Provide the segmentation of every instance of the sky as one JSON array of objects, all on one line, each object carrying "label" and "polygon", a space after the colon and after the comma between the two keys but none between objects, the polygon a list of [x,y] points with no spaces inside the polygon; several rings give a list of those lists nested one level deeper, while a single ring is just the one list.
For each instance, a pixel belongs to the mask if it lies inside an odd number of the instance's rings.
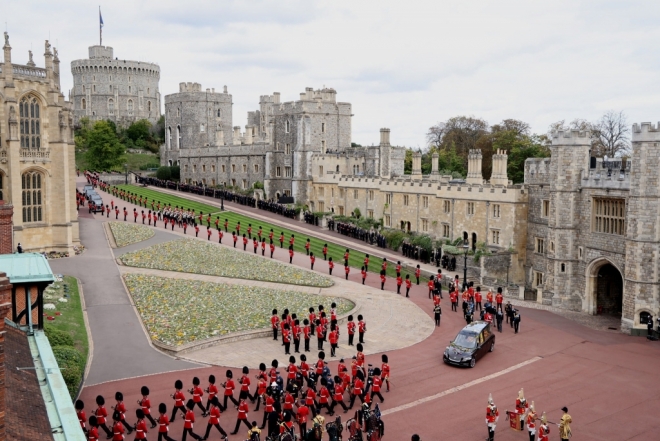
[{"label": "sky", "polygon": [[247,112],[258,108],[259,96],[280,92],[282,101],[296,100],[306,87],[337,89],[337,100],[353,104],[352,141],[365,145],[378,143],[380,127],[390,127],[392,144],[425,149],[428,128],[453,116],[466,115],[482,118],[492,125],[510,117],[528,122],[535,133],[545,133],[552,122],[582,118],[596,121],[606,110],[624,111],[629,123],[660,120],[660,57],[656,42],[660,41],[660,1],[501,0],[353,1],[280,0],[276,1],[192,0],[120,0],[93,2],[86,0],[0,0],[0,22],[9,32],[13,63],[24,64],[32,47],[37,65],[43,66],[43,43],[48,37],[60,54],[63,92],[72,88],[70,61],[88,57],[88,46],[99,43],[98,5],[104,14],[103,43],[114,48],[114,55],[120,59],[154,62],[161,67],[160,89],[162,96],[178,92],[179,82],[197,82],[220,91],[226,84],[234,102],[233,124],[245,126]]}]

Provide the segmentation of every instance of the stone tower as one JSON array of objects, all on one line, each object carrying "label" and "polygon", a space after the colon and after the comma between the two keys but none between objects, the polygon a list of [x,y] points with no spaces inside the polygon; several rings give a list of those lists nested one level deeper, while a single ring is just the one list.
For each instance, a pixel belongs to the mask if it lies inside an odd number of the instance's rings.
[{"label": "stone tower", "polygon": [[70,93],[70,98],[73,104],[75,124],[83,117],[87,117],[92,121],[109,119],[120,125],[126,126],[137,120],[146,119],[155,124],[161,116],[159,87],[160,69],[157,64],[134,61],[113,59],[113,47],[99,45],[89,47],[89,58],[71,61],[71,69],[73,76],[74,86]]},{"label": "stone tower", "polygon": [[[580,211],[580,191],[582,172],[588,168],[591,141],[589,132],[571,131],[557,131],[552,136],[550,174],[555,178],[551,181],[549,193],[549,206],[547,236],[542,245],[543,249],[539,249],[539,243],[527,244],[533,253],[543,254],[547,257],[546,262],[545,279],[539,288],[543,297],[551,295],[553,305],[575,310],[583,309],[582,300],[579,295],[585,291],[573,285],[577,271],[577,252],[579,216],[575,215]],[[556,266],[564,263],[564,272],[559,271]]]},{"label": "stone tower", "polygon": [[628,199],[625,254],[625,286],[623,296],[622,329],[639,325],[639,314],[648,311],[656,317],[659,306],[660,279],[658,273],[660,266],[660,218],[657,213],[660,208],[660,184],[658,180],[660,165],[660,123],[657,127],[650,123],[644,123],[640,125],[634,124],[632,132],[632,160],[630,194]]}]

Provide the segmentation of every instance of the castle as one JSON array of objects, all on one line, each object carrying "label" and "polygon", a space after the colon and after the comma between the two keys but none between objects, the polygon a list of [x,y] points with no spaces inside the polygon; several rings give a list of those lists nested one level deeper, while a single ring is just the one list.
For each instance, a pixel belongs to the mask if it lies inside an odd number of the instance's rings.
[{"label": "castle", "polygon": [[110,120],[124,127],[138,120],[145,119],[154,124],[160,119],[160,94],[159,90],[160,68],[156,64],[137,61],[119,60],[113,57],[113,47],[96,45],[89,47],[89,58],[71,61],[71,69],[74,85],[69,97],[73,105],[74,121],[77,125],[81,117],[88,117],[91,121]]},{"label": "castle", "polygon": [[44,56],[45,68],[37,67],[30,50],[28,62],[24,65],[12,63],[12,53],[8,33],[4,32],[4,60],[0,67],[0,190],[0,199],[3,204],[13,204],[13,250],[19,242],[25,251],[59,251],[73,253],[73,247],[80,244],[75,195],[75,166],[73,128],[73,116],[69,105],[60,90],[60,71],[57,51],[46,40]]},{"label": "castle", "polygon": [[476,264],[469,263],[471,274],[484,284],[509,284],[509,293],[547,305],[589,313],[621,316],[621,330],[641,332],[649,315],[659,315],[660,276],[657,270],[660,251],[660,222],[656,212],[660,201],[660,189],[657,176],[660,169],[660,130],[647,123],[633,126],[633,152],[630,160],[591,158],[589,133],[557,132],[552,138],[550,158],[526,160],[523,184],[513,184],[507,179],[507,153],[498,151],[493,156],[492,174],[488,182],[482,177],[481,150],[469,151],[467,176],[464,180],[438,174],[438,156],[433,154],[431,174],[421,175],[421,154],[413,153],[412,174],[403,175],[405,149],[390,145],[390,129],[381,129],[379,145],[351,148],[351,104],[337,102],[335,89],[305,90],[298,101],[280,103],[280,93],[261,97],[259,110],[249,113],[245,130],[232,125],[232,99],[225,88],[221,94],[194,83],[181,83],[179,93],[166,96],[166,142],[160,158],[164,165],[180,164],[183,181],[246,188],[262,181],[267,199],[293,195],[294,200],[308,205],[311,211],[348,215],[358,209],[363,216],[381,221],[384,227],[419,233],[454,242],[460,238],[470,248],[484,247],[492,254]]}]

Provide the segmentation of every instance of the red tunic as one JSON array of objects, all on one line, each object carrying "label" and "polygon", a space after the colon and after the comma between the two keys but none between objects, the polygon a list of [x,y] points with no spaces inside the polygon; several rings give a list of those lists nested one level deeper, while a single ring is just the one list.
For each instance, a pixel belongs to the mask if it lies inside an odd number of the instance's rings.
[{"label": "red tunic", "polygon": [[366,279],[367,275],[367,271],[363,270],[362,269],[361,274],[363,279]]},{"label": "red tunic", "polygon": [[80,410],[76,412],[80,424],[82,429],[85,429],[86,425],[87,417],[86,419],[86,414],[84,410]]},{"label": "red tunic", "polygon": [[356,323],[351,321],[347,323],[348,334],[350,335],[354,335],[356,328]]},{"label": "red tunic", "polygon": [[214,384],[209,384],[207,390],[209,394],[208,399],[211,400],[218,394],[218,387]]},{"label": "red tunic", "polygon": [[297,419],[299,424],[306,424],[309,411],[308,407],[305,405],[303,405],[298,408],[297,415]]},{"label": "red tunic", "polygon": [[411,288],[412,282],[410,279],[406,279],[405,281],[406,285],[406,288]]},{"label": "red tunic", "polygon": [[418,279],[420,277],[421,273],[421,269],[419,268],[418,267],[415,271],[415,275]]},{"label": "red tunic", "polygon": [[283,409],[286,410],[292,410],[295,402],[295,400],[292,395],[288,392],[285,393],[284,400]]},{"label": "red tunic", "polygon": [[175,407],[179,407],[183,406],[185,398],[185,395],[179,390],[177,390],[174,395],[175,403]]},{"label": "red tunic", "polygon": [[239,404],[238,413],[238,419],[241,420],[246,420],[248,415],[248,404],[244,400]]},{"label": "red tunic", "polygon": [[197,386],[193,388],[193,400],[195,403],[200,402],[202,401],[203,391],[201,387]]},{"label": "red tunic", "polygon": [[279,324],[279,318],[277,315],[273,315],[271,318],[271,324],[273,329],[277,329]]},{"label": "red tunic", "polygon": [[135,428],[136,433],[135,436],[135,440],[145,440],[146,438],[147,429],[147,425],[144,419],[141,419],[137,421]]},{"label": "red tunic", "polygon": [[107,415],[107,411],[104,406],[100,406],[96,409],[95,414],[96,418],[97,416],[97,421],[99,425],[107,423],[106,422]]},{"label": "red tunic", "polygon": [[382,283],[384,284],[386,281],[386,277],[385,275],[382,275],[380,276],[381,282]]},{"label": "red tunic", "polygon": [[117,422],[113,424],[112,429],[113,435],[112,440],[115,441],[123,441],[124,439],[124,428],[121,422],[117,420]]},{"label": "red tunic", "polygon": [[373,381],[372,388],[373,392],[380,392],[380,389],[382,385],[382,381],[380,377],[375,376],[373,377]]},{"label": "red tunic", "polygon": [[340,384],[336,384],[334,390],[333,399],[338,402],[342,400],[343,400],[344,387]]},{"label": "red tunic", "polygon": [[396,279],[396,282],[397,286],[401,286],[403,282],[402,278],[400,277],[402,276],[398,276]]},{"label": "red tunic", "polygon": [[319,395],[319,403],[321,404],[328,403],[330,395],[329,391],[328,390],[324,385],[320,390]]},{"label": "red tunic", "polygon": [[266,398],[266,402],[264,410],[267,413],[273,412],[274,410],[274,404],[275,400],[270,396],[267,396]]},{"label": "red tunic", "polygon": [[88,441],[99,441],[99,437],[98,428],[94,427],[93,427],[89,429],[88,434]]},{"label": "red tunic", "polygon": [[502,304],[503,300],[503,295],[499,293],[496,296],[496,303],[498,304]]},{"label": "red tunic", "polygon": [[219,408],[215,406],[212,406],[209,413],[210,417],[208,421],[208,424],[215,425],[215,424],[219,424],[219,420],[221,413]]},{"label": "red tunic", "polygon": [[292,380],[296,378],[296,374],[298,370],[298,368],[295,364],[291,363],[290,363],[287,368],[287,378]]},{"label": "red tunic", "polygon": [[225,384],[225,386],[224,395],[228,396],[232,396],[235,388],[235,384],[233,380],[232,379],[228,379]]},{"label": "red tunic", "polygon": [[316,393],[313,389],[309,388],[308,387],[306,395],[305,400],[306,405],[310,406],[314,404],[315,402],[316,397]]},{"label": "red tunic", "polygon": [[188,410],[185,415],[185,419],[184,426],[185,429],[192,429],[194,424],[195,420],[194,412],[192,410]]},{"label": "red tunic", "polygon": [[143,396],[142,400],[140,400],[140,405],[145,415],[150,415],[150,409],[151,405],[148,396]]},{"label": "red tunic", "polygon": [[386,379],[390,377],[390,367],[387,363],[383,363],[381,367],[381,379]]},{"label": "red tunic", "polygon": [[337,344],[338,342],[338,335],[336,331],[332,331],[329,335],[329,340],[331,344]]}]

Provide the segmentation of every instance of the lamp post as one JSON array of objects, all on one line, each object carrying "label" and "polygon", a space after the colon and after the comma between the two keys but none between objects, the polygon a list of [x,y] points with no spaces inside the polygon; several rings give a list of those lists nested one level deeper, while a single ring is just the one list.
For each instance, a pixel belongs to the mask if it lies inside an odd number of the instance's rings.
[{"label": "lamp post", "polygon": [[467,258],[469,250],[469,244],[467,240],[464,240],[463,246],[464,252],[464,271],[463,284],[463,288],[464,290],[467,286]]},{"label": "lamp post", "polygon": [[223,185],[221,195],[221,211],[224,211],[224,205],[225,187],[223,183]]},{"label": "lamp post", "polygon": [[125,184],[128,185],[128,164],[126,163],[124,164],[125,170]]}]

